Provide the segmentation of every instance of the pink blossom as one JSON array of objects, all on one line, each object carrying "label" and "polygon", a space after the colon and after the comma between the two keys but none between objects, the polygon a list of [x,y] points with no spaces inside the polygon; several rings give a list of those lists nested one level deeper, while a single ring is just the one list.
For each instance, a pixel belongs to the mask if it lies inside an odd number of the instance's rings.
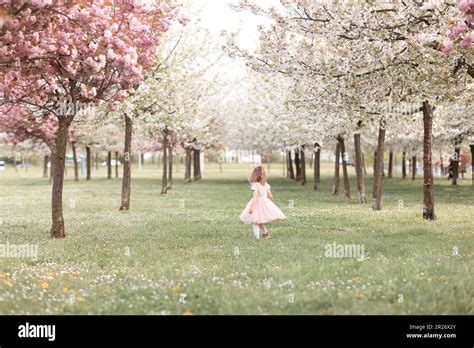
[{"label": "pink blossom", "polygon": [[472,12],[474,11],[474,0],[460,0],[458,6],[458,7],[460,11],[465,13]]},{"label": "pink blossom", "polygon": [[451,41],[447,41],[444,45],[442,49],[442,52],[446,54],[450,54],[453,50],[454,48],[453,42]]},{"label": "pink blossom", "polygon": [[111,31],[107,29],[107,30],[104,31],[104,36],[106,39],[110,39],[112,37],[112,33]]},{"label": "pink blossom", "polygon": [[468,13],[470,14],[466,14],[465,18],[466,22],[468,22],[470,24],[474,24],[474,13]]},{"label": "pink blossom", "polygon": [[108,51],[107,49],[107,57],[112,60],[116,58],[116,55],[113,49],[109,49]]},{"label": "pink blossom", "polygon": [[466,48],[464,49],[470,48],[473,42],[473,34],[469,33],[471,34],[468,34],[464,35],[463,39],[460,43],[461,47]]},{"label": "pink blossom", "polygon": [[31,140],[35,146],[43,144],[47,145],[50,149],[54,148],[57,127],[57,123],[49,114],[44,114],[39,116],[34,114],[23,108],[14,106],[13,108],[0,107],[0,132],[6,133],[6,137],[5,141],[13,146],[24,141]]},{"label": "pink blossom", "polygon": [[448,35],[449,38],[454,41],[455,40],[463,33],[467,30],[467,27],[464,21],[460,21],[451,31]]},{"label": "pink blossom", "polygon": [[94,42],[90,42],[89,46],[88,47],[90,50],[95,51],[97,48],[97,44]]},{"label": "pink blossom", "polygon": [[93,87],[91,88],[87,86],[83,85],[81,87],[81,96],[86,99],[92,99],[97,95],[97,91],[96,87]]},{"label": "pink blossom", "polygon": [[[156,49],[163,33],[167,29],[174,10],[174,0],[158,0],[154,1],[132,0],[123,1],[123,6],[113,7],[109,1],[21,0],[21,13],[12,1],[0,0],[0,18],[4,23],[0,37],[0,95],[7,104],[37,104],[53,109],[59,100],[63,100],[65,96],[74,93],[77,101],[86,102],[115,97],[119,88],[130,88],[142,82],[144,72],[155,63]],[[21,58],[21,70],[15,64],[17,58]]]}]

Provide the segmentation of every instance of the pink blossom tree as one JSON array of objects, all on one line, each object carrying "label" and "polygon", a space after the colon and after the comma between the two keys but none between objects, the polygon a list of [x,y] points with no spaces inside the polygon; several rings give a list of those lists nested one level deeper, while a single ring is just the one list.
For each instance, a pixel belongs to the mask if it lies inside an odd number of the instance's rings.
[{"label": "pink blossom tree", "polygon": [[170,0],[142,1],[138,0],[116,1],[90,1],[86,0],[66,1],[26,0],[22,1],[0,0],[0,105],[21,105],[34,112],[56,116],[57,128],[52,156],[53,176],[51,237],[56,238],[65,237],[64,222],[62,208],[62,195],[66,147],[69,128],[75,117],[86,108],[97,105],[101,101],[112,101],[120,99],[122,91],[141,83],[143,72],[155,63],[155,53],[162,33],[168,29],[169,21],[175,14],[175,9]]},{"label": "pink blossom tree", "polygon": [[[55,146],[55,142],[58,125],[54,117],[47,114],[40,114],[36,115],[24,107],[15,106],[10,108],[5,107],[0,107],[0,131],[6,135],[2,140],[6,143],[14,146],[25,141],[30,141],[34,148],[45,148],[49,150],[49,154],[45,154],[44,159],[44,170],[43,175],[46,179],[48,176],[47,165],[50,160],[50,154],[54,152]],[[79,136],[76,128],[69,127],[68,137],[73,147]],[[75,173],[77,179],[77,167]],[[75,163],[76,168],[78,163]]]},{"label": "pink blossom tree", "polygon": [[454,50],[455,44],[459,44],[460,47],[464,49],[468,49],[472,46],[474,39],[474,0],[460,0],[458,4],[458,8],[460,12],[460,17],[456,20],[452,20],[452,25],[451,29],[448,33],[448,39],[445,43],[443,47],[443,52],[450,53]]},{"label": "pink blossom tree", "polygon": [[55,145],[55,139],[57,128],[57,122],[52,118],[46,115],[38,117],[24,108],[16,106],[15,107],[9,108],[4,107],[0,108],[0,132],[6,133],[5,141],[12,144],[16,144],[30,139],[34,145],[38,145],[45,144],[52,152]]}]

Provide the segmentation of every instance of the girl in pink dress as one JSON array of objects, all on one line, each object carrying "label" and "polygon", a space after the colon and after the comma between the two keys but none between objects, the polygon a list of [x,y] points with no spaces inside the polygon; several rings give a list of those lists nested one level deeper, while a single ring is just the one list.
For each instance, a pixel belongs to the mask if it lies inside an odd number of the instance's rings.
[{"label": "girl in pink dress", "polygon": [[242,212],[240,216],[241,221],[246,224],[252,224],[253,228],[253,233],[256,239],[259,239],[260,235],[260,231],[262,231],[262,237],[267,240],[271,235],[269,231],[267,231],[265,224],[271,222],[287,218],[280,209],[272,202],[273,198],[271,191],[271,186],[266,181],[264,166],[258,166],[253,171],[249,180],[251,184],[251,189],[253,192],[253,197]]}]

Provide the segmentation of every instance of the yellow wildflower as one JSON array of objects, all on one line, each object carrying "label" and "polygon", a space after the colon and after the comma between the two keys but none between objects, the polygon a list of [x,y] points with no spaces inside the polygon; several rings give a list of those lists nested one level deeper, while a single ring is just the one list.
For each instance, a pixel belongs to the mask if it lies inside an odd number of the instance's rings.
[{"label": "yellow wildflower", "polygon": [[180,289],[180,283],[179,283],[174,287],[173,286],[172,291],[175,293],[179,293]]},{"label": "yellow wildflower", "polygon": [[3,283],[10,286],[13,285],[13,281],[10,279],[5,279],[4,278]]}]

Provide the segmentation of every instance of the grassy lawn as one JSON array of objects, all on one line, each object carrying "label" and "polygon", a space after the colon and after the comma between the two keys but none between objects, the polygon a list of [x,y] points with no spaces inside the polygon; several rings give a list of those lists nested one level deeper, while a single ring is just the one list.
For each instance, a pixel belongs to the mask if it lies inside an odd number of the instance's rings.
[{"label": "grassy lawn", "polygon": [[[273,236],[270,240],[253,240],[250,226],[241,224],[238,217],[251,195],[246,179],[250,171],[249,165],[224,165],[223,173],[219,173],[218,165],[207,165],[202,182],[182,184],[183,169],[175,174],[175,185],[168,195],[160,195],[160,172],[156,166],[145,165],[141,173],[133,169],[131,212],[118,212],[121,179],[107,180],[105,168],[93,172],[93,181],[73,182],[71,167],[65,182],[64,203],[67,239],[55,240],[49,238],[51,186],[41,176],[39,167],[15,174],[10,166],[0,179],[0,243],[38,245],[38,258],[0,258],[0,314],[216,314],[474,314],[474,192],[468,179],[462,181],[460,186],[453,188],[447,180],[438,178],[436,182],[437,222],[422,221],[422,179],[402,181],[399,175],[390,180],[384,179],[383,212],[372,212],[370,205],[357,205],[354,169],[350,167],[352,200],[331,196],[331,165],[323,164],[322,192],[312,192],[311,175],[305,188],[281,176],[281,164],[275,164],[269,176],[276,202],[289,219],[270,226]],[[325,257],[325,247],[327,243],[364,245],[365,259]],[[366,184],[370,198],[372,181],[369,173]]]}]

